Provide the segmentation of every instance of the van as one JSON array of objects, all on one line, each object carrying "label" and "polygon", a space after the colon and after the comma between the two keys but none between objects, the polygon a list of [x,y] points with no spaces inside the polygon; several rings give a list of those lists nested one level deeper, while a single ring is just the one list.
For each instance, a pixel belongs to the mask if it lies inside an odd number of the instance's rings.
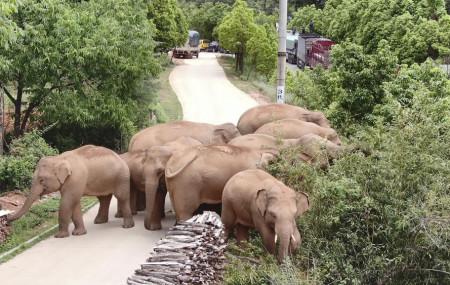
[{"label": "van", "polygon": [[200,46],[199,44],[200,50],[204,50],[205,48],[209,46],[210,42],[210,40],[206,39],[201,39],[200,42]]}]

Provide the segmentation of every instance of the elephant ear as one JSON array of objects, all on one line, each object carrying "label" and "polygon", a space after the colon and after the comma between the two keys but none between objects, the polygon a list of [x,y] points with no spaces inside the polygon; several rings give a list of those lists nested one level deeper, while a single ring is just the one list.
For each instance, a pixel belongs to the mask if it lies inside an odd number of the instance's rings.
[{"label": "elephant ear", "polygon": [[265,150],[261,155],[260,161],[258,165],[260,168],[268,165],[270,160],[276,159],[278,155],[278,151],[276,150]]},{"label": "elephant ear", "polygon": [[256,206],[263,217],[265,214],[265,213],[267,206],[267,190],[265,189],[261,189],[257,191],[257,192],[255,200],[256,200]]},{"label": "elephant ear", "polygon": [[72,174],[71,166],[67,160],[63,160],[59,162],[57,166],[56,173],[57,178],[61,184],[63,184],[67,177]]},{"label": "elephant ear", "polygon": [[227,139],[225,135],[226,134],[226,130],[223,128],[216,128],[215,130],[214,128],[213,134],[210,140],[211,145],[212,144],[219,143],[227,143]]},{"label": "elephant ear", "polygon": [[296,217],[300,216],[300,215],[309,210],[310,205],[309,201],[309,197],[306,193],[302,192],[297,192],[296,197],[297,195],[297,203],[296,201],[297,208]]}]

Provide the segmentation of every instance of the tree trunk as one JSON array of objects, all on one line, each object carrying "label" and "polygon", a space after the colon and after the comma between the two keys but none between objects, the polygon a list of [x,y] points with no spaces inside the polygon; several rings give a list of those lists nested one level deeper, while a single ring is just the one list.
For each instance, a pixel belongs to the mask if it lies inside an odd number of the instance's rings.
[{"label": "tree trunk", "polygon": [[24,87],[23,84],[23,74],[19,73],[18,77],[17,96],[16,100],[14,103],[15,107],[14,118],[14,136],[15,138],[19,138],[21,134],[21,111],[23,92]]}]

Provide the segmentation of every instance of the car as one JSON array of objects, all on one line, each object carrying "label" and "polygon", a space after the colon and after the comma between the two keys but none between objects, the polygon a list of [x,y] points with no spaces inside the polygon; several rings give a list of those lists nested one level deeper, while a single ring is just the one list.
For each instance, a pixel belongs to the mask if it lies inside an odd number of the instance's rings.
[{"label": "car", "polygon": [[207,46],[208,47],[211,41],[207,39],[200,39],[200,45],[199,43],[200,50],[204,50]]},{"label": "car", "polygon": [[234,53],[228,50],[222,49],[224,48],[219,47],[219,52],[222,53],[228,54],[232,54]]},{"label": "car", "polygon": [[218,52],[219,50],[219,43],[216,41],[212,41],[205,49],[206,52]]}]

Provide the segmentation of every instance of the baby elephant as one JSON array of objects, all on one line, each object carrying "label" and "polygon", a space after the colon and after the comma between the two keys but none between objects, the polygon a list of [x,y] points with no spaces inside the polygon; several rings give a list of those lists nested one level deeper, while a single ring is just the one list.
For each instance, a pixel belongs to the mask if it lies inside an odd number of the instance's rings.
[{"label": "baby elephant", "polygon": [[39,196],[58,191],[62,194],[59,210],[59,229],[55,236],[57,238],[69,237],[69,223],[72,218],[75,228],[71,234],[76,235],[82,235],[86,233],[80,201],[82,196],[97,196],[100,202],[99,212],[93,223],[107,223],[110,202],[112,195],[116,197],[123,212],[123,228],[129,228],[134,226],[130,208],[130,175],[128,166],[114,151],[100,146],[88,145],[54,156],[41,158],[37,165],[29,194],[24,204],[18,213],[8,219],[10,222],[21,218],[29,209]]},{"label": "baby elephant", "polygon": [[249,236],[249,227],[255,227],[262,236],[264,246],[269,253],[273,254],[277,253],[276,243],[278,236],[280,240],[277,259],[281,262],[297,247],[301,245],[301,236],[296,224],[296,218],[309,209],[309,199],[308,195],[302,192],[296,192],[263,170],[255,169],[257,170],[245,170],[234,175],[227,183],[224,189],[222,197],[222,220],[225,226],[225,235],[227,239],[235,226],[237,229],[236,236],[238,245],[243,240],[248,240]]}]

